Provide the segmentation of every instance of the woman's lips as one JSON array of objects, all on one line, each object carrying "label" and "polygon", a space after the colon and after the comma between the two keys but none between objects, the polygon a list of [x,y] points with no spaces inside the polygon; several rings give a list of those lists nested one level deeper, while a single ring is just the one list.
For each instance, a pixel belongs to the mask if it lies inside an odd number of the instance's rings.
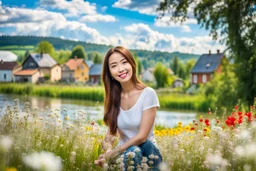
[{"label": "woman's lips", "polygon": [[127,75],[127,73],[123,73],[117,76],[120,76],[118,77],[125,78]]}]

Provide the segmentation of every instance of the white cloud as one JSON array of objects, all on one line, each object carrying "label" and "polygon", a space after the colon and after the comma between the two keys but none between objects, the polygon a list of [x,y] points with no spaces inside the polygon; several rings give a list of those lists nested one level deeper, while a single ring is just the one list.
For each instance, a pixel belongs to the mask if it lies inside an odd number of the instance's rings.
[{"label": "white cloud", "polygon": [[155,21],[154,25],[158,27],[180,27],[184,25],[193,24],[197,24],[197,20],[192,18],[190,18],[183,22],[184,23],[179,22],[175,22],[172,20],[170,20],[170,16],[164,16],[164,17],[157,19],[155,19]]},{"label": "white cloud", "polygon": [[134,11],[138,11],[139,13],[151,15],[155,15],[157,14],[156,10],[158,6],[159,5],[161,0],[149,0],[145,1],[137,0],[119,0],[112,5],[112,6],[116,8],[120,8]]},{"label": "white cloud", "polygon": [[184,38],[178,38],[171,34],[164,34],[151,29],[149,26],[142,23],[138,23],[140,24],[134,24],[124,27],[124,30],[131,34],[133,36],[129,36],[130,43],[129,44],[129,48],[142,49],[147,50],[151,50],[151,51],[155,50],[171,52],[177,51],[187,53],[201,54],[202,53],[208,53],[208,49],[212,51],[212,53],[218,50],[223,51],[225,47],[216,42],[212,41],[211,37],[207,36],[203,36],[190,38],[182,37]]},{"label": "white cloud", "polygon": [[189,26],[185,25],[180,28],[182,28],[181,32],[191,32],[191,30]]},{"label": "white cloud", "polygon": [[73,0],[69,1],[63,0],[40,0],[40,5],[41,7],[57,9],[62,10],[64,10],[68,12],[69,13],[65,15],[68,16],[78,16],[82,14],[96,14],[96,5],[95,3],[91,4],[89,2],[82,0]]},{"label": "white cloud", "polygon": [[105,15],[98,14],[94,15],[87,15],[82,17],[79,21],[82,22],[113,22],[117,21],[115,17],[110,15]]},{"label": "white cloud", "polygon": [[108,7],[107,6],[103,6],[102,8],[101,6],[101,11],[104,12],[106,11]]},{"label": "white cloud", "polygon": [[75,21],[69,21],[60,13],[51,12],[41,9],[37,9],[33,10],[31,9],[15,8],[3,7],[3,12],[0,18],[0,27],[13,27],[17,29],[12,35],[29,35],[44,36],[65,37],[71,39],[85,41],[93,43],[103,42],[108,42],[106,38],[100,34],[97,30],[86,26],[86,24]]}]

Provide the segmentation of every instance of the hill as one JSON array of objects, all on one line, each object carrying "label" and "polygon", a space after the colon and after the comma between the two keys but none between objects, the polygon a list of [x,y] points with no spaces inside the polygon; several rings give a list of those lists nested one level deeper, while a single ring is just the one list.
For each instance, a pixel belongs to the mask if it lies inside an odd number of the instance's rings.
[{"label": "hill", "polygon": [[[31,46],[36,46],[39,42],[44,40],[49,42],[53,45],[56,50],[72,50],[74,46],[78,45],[82,45],[87,53],[91,52],[96,51],[104,55],[111,46],[96,44],[79,41],[75,41],[58,38],[52,37],[47,37],[25,36],[12,36],[2,35],[4,36],[0,36],[0,48],[3,50],[8,50],[13,51],[17,50],[17,46],[25,46],[30,47],[29,51],[30,49],[31,51]],[[158,58],[165,59],[165,61],[169,61],[175,56],[179,57],[180,60],[198,59],[199,55],[182,53],[176,52],[172,53],[156,51],[138,50],[130,50],[134,53],[141,58],[151,59],[157,61],[162,61],[157,59],[160,59]],[[4,47],[9,46],[8,49]]]}]

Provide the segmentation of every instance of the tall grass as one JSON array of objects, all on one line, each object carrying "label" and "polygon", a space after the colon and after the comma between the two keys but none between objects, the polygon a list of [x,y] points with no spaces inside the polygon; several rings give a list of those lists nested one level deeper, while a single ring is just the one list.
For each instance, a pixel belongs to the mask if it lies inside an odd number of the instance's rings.
[{"label": "tall grass", "polygon": [[86,87],[88,86],[82,87],[70,86],[50,85],[35,85],[29,84],[5,83],[7,84],[1,83],[0,86],[0,91],[1,93],[25,95],[32,95],[48,97],[65,98],[77,99],[86,100],[97,101],[102,102],[104,98],[104,89],[101,87]]},{"label": "tall grass", "polygon": [[194,96],[188,95],[179,95],[175,94],[177,95],[163,95],[159,96],[159,100],[161,107],[162,108],[180,110],[187,110],[205,112],[209,110],[207,109],[212,107],[212,106],[210,102],[206,100],[203,96],[199,95],[192,95]]},{"label": "tall grass", "polygon": [[[0,83],[0,93],[15,94],[24,95],[32,95],[48,97],[63,98],[77,99],[95,101],[103,102],[104,98],[104,88],[102,87],[77,86],[71,85],[73,86],[53,85],[38,85],[28,84],[6,83]],[[161,109],[178,110],[184,110],[204,112],[208,111],[208,108],[214,107],[210,101],[205,98],[201,95],[194,95],[172,94],[168,95],[168,93],[163,94],[159,92],[159,100]]]}]

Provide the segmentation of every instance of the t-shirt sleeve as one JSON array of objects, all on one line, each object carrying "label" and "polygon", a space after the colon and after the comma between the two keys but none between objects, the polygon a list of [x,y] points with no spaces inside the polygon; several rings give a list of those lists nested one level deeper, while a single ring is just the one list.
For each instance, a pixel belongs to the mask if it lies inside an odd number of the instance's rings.
[{"label": "t-shirt sleeve", "polygon": [[143,105],[143,111],[145,111],[145,110],[150,108],[155,107],[159,108],[160,107],[158,97],[154,89],[150,88],[149,88],[144,98]]}]

